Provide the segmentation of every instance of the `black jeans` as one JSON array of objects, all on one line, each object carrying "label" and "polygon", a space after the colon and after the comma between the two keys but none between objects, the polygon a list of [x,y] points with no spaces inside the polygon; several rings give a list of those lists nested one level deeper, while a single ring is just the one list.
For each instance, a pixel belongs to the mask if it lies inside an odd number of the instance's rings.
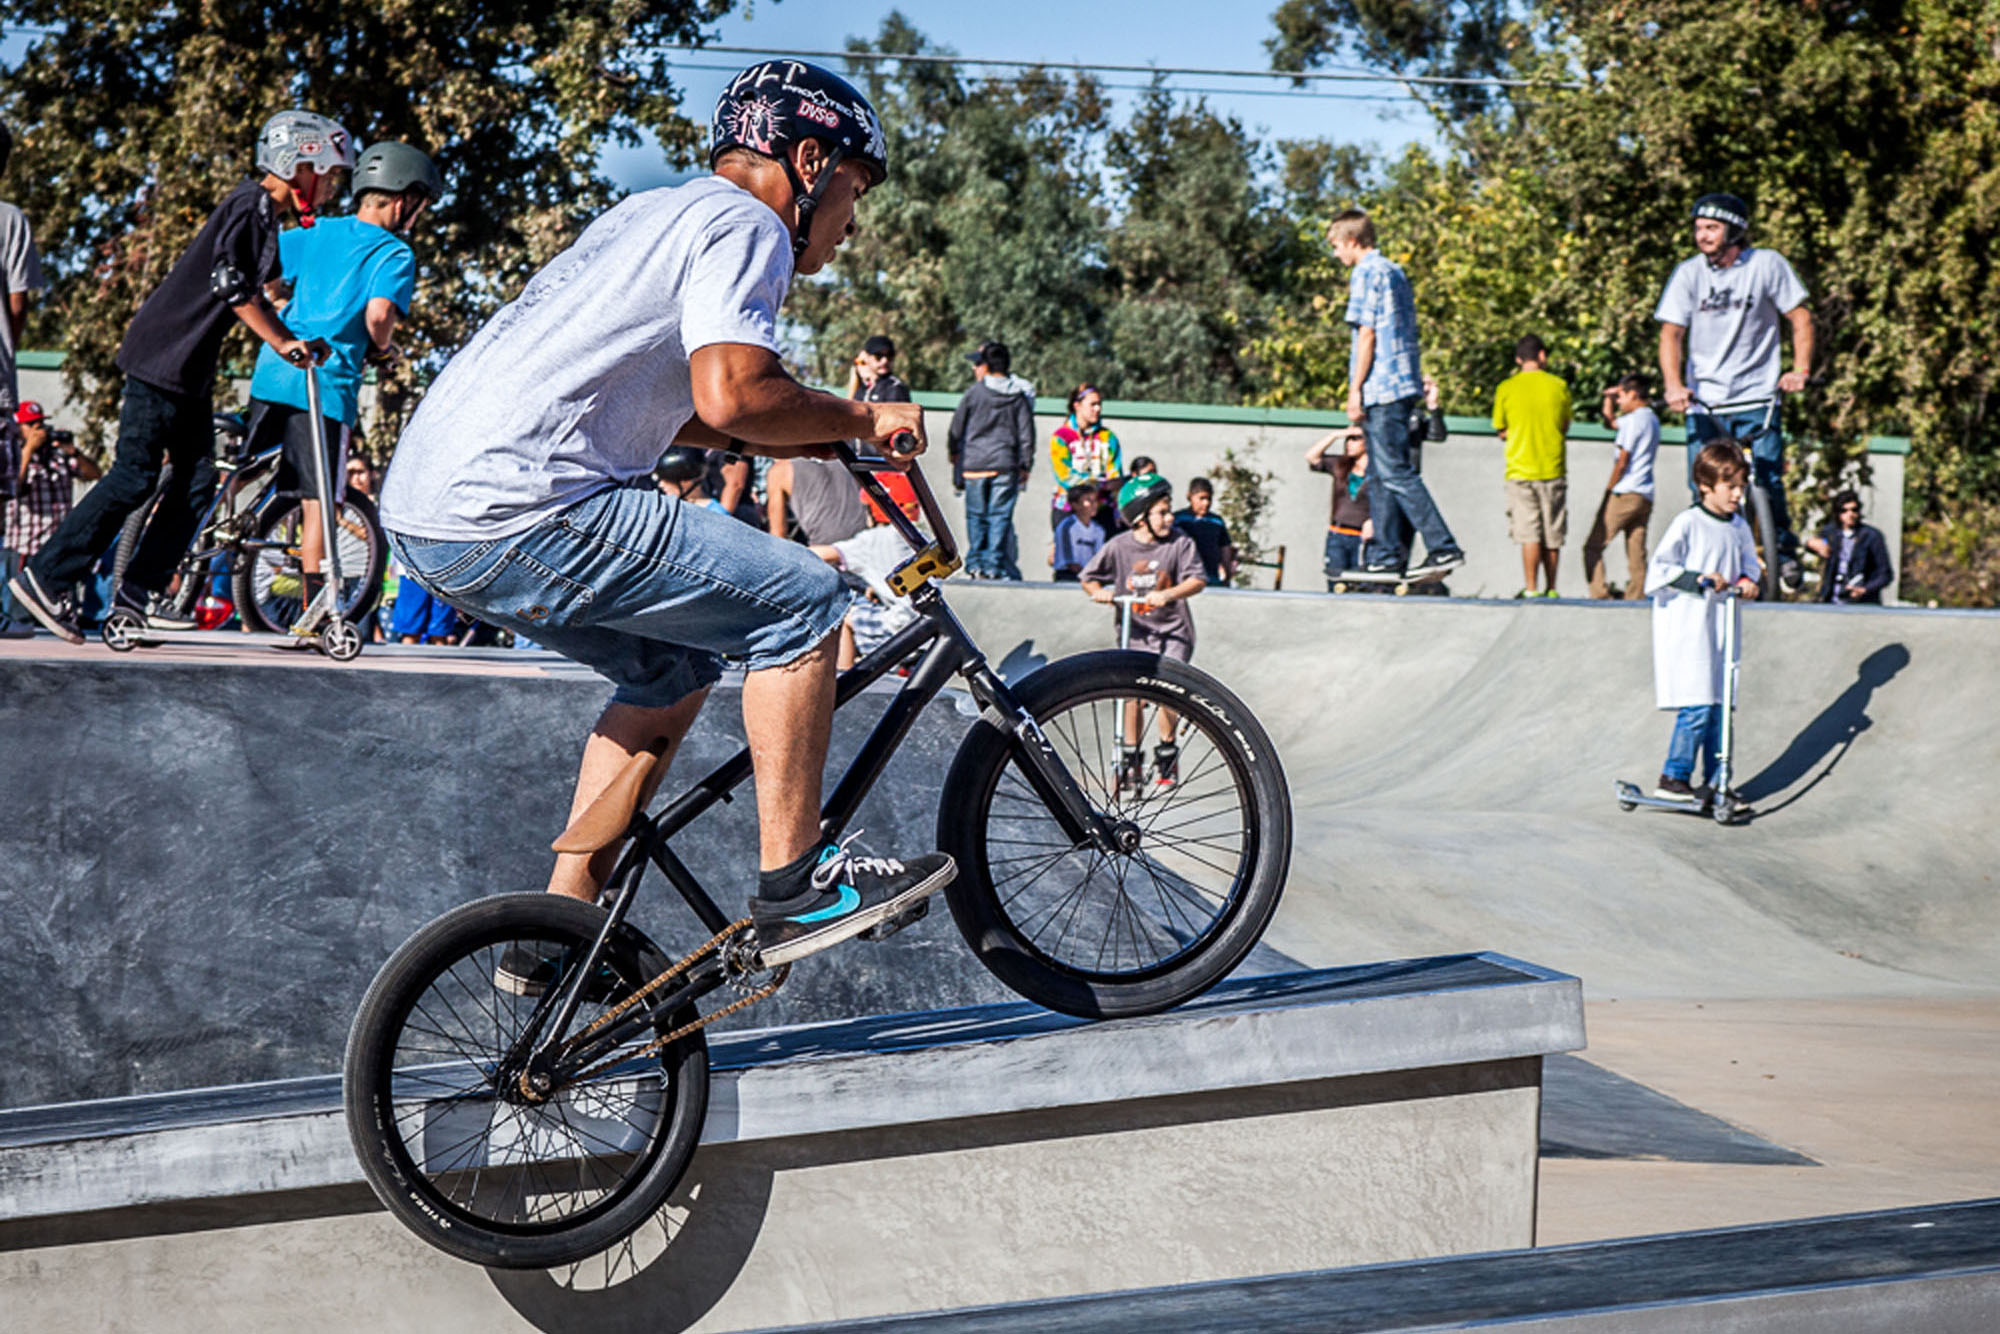
[{"label": "black jeans", "polygon": [[94,561],[113,543],[126,519],[148,501],[158,483],[163,462],[172,464],[172,479],[124,576],[129,583],[152,592],[163,591],[187,547],[215,490],[217,475],[213,457],[212,396],[177,394],[127,376],[123,396],[118,440],[112,465],[28,563],[36,579],[52,596],[60,596],[88,575]]}]

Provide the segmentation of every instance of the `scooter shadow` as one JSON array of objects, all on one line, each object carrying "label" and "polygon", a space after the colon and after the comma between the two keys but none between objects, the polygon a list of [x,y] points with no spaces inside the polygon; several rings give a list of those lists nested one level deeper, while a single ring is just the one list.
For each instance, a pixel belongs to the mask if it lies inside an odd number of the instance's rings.
[{"label": "scooter shadow", "polygon": [[1757,810],[1748,818],[1751,822],[1770,818],[1802,799],[1832,773],[1860,735],[1874,724],[1867,711],[1875,691],[1893,679],[1911,660],[1910,650],[1902,643],[1891,643],[1874,651],[1858,665],[1856,680],[1814,718],[1772,762],[1736,787],[1743,800],[1753,803],[1784,793],[1805,779],[1804,784],[1775,804]]}]

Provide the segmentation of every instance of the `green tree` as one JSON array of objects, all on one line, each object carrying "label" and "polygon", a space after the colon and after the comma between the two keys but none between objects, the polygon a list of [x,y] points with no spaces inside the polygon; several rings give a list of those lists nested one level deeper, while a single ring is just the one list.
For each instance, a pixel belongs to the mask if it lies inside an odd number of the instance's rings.
[{"label": "green tree", "polygon": [[1141,98],[1133,117],[1109,136],[1104,161],[1121,190],[1122,215],[1108,238],[1110,355],[1117,369],[1107,375],[1106,389],[1122,397],[1197,402],[1238,402],[1258,380],[1249,352],[1272,313],[1289,264],[1297,260],[1295,231],[1269,196],[1270,155],[1235,119],[1216,116],[1203,101],[1178,102],[1157,81]]},{"label": "green tree", "polygon": [[[1718,7],[1695,0],[1540,0],[1491,44],[1482,7],[1423,3],[1344,6],[1293,1],[1278,10],[1279,42],[1305,64],[1342,50],[1389,68],[1410,52],[1451,50],[1462,39],[1505,54],[1490,69],[1535,83],[1479,107],[1452,108],[1453,146],[1433,161],[1418,154],[1357,200],[1380,211],[1388,250],[1405,250],[1436,365],[1478,387],[1506,325],[1532,325],[1583,378],[1657,363],[1653,307],[1671,266],[1692,252],[1686,211],[1700,192],[1729,188],[1753,203],[1753,240],[1788,255],[1809,288],[1819,334],[1814,370],[1825,386],[1787,410],[1803,463],[1794,486],[1811,494],[1865,465],[1858,448],[1868,433],[1908,433],[1915,439],[1907,493],[1913,519],[1944,520],[1952,508],[2000,498],[2000,427],[1991,406],[2000,347],[2000,278],[1992,258],[2000,216],[2000,13],[1990,0],[1803,0]],[[1305,286],[1293,298],[1273,356],[1290,359],[1272,394],[1323,395],[1338,376],[1308,363],[1344,336],[1328,326],[1340,312],[1306,311],[1323,290]],[[1449,20],[1429,47],[1347,39],[1335,26],[1366,9],[1379,18],[1416,11]]]},{"label": "green tree", "polygon": [[[1103,372],[1103,243],[1105,211],[1089,161],[1092,147],[1107,125],[1098,85],[1086,77],[1069,80],[1033,71],[1020,80],[966,80],[951,66],[871,61],[853,75],[882,115],[892,170],[860,207],[860,233],[840,251],[826,278],[794,289],[787,313],[812,333],[812,372],[826,382],[844,381],[848,360],[869,334],[889,332],[898,345],[901,374],[922,388],[959,388],[971,378],[964,353],[989,336],[1012,345],[1015,372],[1048,386],[1078,375]],[[850,42],[853,50],[913,54],[937,52],[899,12],[889,15],[873,43]]]},{"label": "green tree", "polygon": [[[414,317],[398,336],[419,365],[384,380],[383,423],[392,433],[411,404],[413,375],[458,345],[615,194],[595,164],[604,145],[650,131],[674,156],[692,153],[701,128],[681,115],[662,44],[699,39],[702,26],[729,10],[728,0],[587,0],[559,6],[498,0],[436,6],[308,0],[276,7],[231,0],[164,8],[138,0],[12,0],[0,7],[6,23],[42,31],[6,78],[0,111],[17,136],[7,191],[31,218],[54,281],[33,325],[35,339],[65,346],[67,387],[100,431],[115,416],[120,380],[112,361],[127,324],[224,194],[252,168],[255,133],[270,114],[297,105],[334,117],[364,142],[399,138],[430,151],[446,177],[447,197],[416,229],[420,274]],[[225,357],[245,365],[254,349],[240,329]]]}]

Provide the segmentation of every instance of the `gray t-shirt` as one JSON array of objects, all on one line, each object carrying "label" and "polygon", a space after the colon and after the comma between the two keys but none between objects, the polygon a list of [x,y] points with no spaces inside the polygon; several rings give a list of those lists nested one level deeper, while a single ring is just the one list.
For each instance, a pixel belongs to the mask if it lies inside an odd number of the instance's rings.
[{"label": "gray t-shirt", "polygon": [[[1177,529],[1165,541],[1143,545],[1130,530],[1111,537],[1082,570],[1079,579],[1109,585],[1116,596],[1140,596],[1177,585],[1190,578],[1204,578],[1204,567],[1193,539]],[[1195,637],[1193,620],[1187,599],[1180,599],[1156,610],[1133,609],[1133,643],[1146,639],[1179,638],[1192,645]],[[1124,607],[1114,608],[1122,620]]]},{"label": "gray t-shirt", "polygon": [[[4,277],[7,293],[38,291],[46,285],[28,221],[20,209],[11,203],[0,203],[0,277]],[[17,352],[10,318],[0,318],[0,406],[10,410],[18,406]]]},{"label": "gray t-shirt", "polygon": [[1625,471],[1612,491],[1617,494],[1639,494],[1651,499],[1655,494],[1654,469],[1660,434],[1658,418],[1649,406],[1643,406],[1620,417],[1616,428],[1616,448],[1628,454]]},{"label": "gray t-shirt", "polygon": [[1772,250],[1745,247],[1731,266],[1721,270],[1699,255],[1680,263],[1669,280],[1654,315],[1658,322],[1683,326],[1688,330],[1684,380],[1699,401],[1710,409],[1768,401],[1776,394],[1781,371],[1781,327],[1785,313],[1805,303],[1809,294],[1784,257]]},{"label": "gray t-shirt", "polygon": [[846,466],[838,461],[797,458],[792,461],[791,497],[799,526],[809,543],[828,544],[840,542],[861,532],[868,525],[858,481]]},{"label": "gray t-shirt", "polygon": [[634,194],[596,219],[570,248],[554,259],[453,358],[429,391],[398,444],[380,499],[383,523],[399,534],[466,542],[514,535],[600,491],[646,476],[694,413],[688,357],[701,347],[733,342],[779,350],[776,324],[793,271],[790,235],[774,211],[732,183],[712,175],[685,185]]}]

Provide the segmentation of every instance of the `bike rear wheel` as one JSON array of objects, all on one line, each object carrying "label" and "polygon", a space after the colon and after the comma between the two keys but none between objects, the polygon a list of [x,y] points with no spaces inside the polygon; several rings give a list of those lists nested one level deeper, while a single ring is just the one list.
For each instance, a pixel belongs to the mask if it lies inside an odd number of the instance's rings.
[{"label": "bike rear wheel", "polygon": [[1748,515],[1762,568],[1759,584],[1760,597],[1766,601],[1778,599],[1782,588],[1780,577],[1775,524],[1769,490],[1754,481],[1746,489]]},{"label": "bike rear wheel", "polygon": [[[1018,993],[1052,1010],[1097,1019],[1163,1011],[1199,995],[1243,961],[1267,927],[1285,884],[1291,846],[1290,799],[1276,749],[1245,705],[1212,678],[1179,662],[1141,653],[1109,650],[1054,662],[1013,688],[1093,807],[1138,834],[1138,849],[1119,856],[1072,844],[1026,778],[999,719],[983,717],[964,741],[948,777],[940,811],[939,842],[958,862],[958,876],[946,895],[962,933],[986,966]],[[1160,718],[1172,717],[1177,773],[1161,782]],[[1125,735],[1135,714],[1142,749],[1139,782],[1132,783]]]},{"label": "bike rear wheel", "polygon": [[[232,587],[235,603],[247,629],[287,632],[303,612],[302,568],[298,554],[303,517],[302,500],[293,499],[276,501],[258,522],[256,544],[238,560]],[[388,554],[386,540],[373,504],[365,497],[351,492],[341,501],[336,543],[342,577],[338,608],[343,619],[358,623],[379,601]]]},{"label": "bike rear wheel", "polygon": [[[364,996],[347,1042],[344,1087],[348,1129],[364,1173],[387,1209],[426,1241],[459,1258],[491,1267],[540,1268],[578,1262],[622,1241],[661,1208],[695,1151],[707,1105],[707,1052],[699,1029],[648,1058],[635,1055],[644,1039],[634,1039],[623,1062],[535,1102],[522,1096],[518,1079],[504,1071],[528,1029],[547,1021],[553,998],[604,924],[603,909],[561,896],[533,893],[496,896],[464,905],[427,925],[389,959]],[[640,933],[625,927],[612,939],[599,981],[588,989],[571,1027],[577,1031],[666,967],[667,961]],[[516,995],[499,985],[494,970],[511,948],[551,961],[541,996]],[[696,1017],[691,1006],[656,1024],[659,1035]]]}]

